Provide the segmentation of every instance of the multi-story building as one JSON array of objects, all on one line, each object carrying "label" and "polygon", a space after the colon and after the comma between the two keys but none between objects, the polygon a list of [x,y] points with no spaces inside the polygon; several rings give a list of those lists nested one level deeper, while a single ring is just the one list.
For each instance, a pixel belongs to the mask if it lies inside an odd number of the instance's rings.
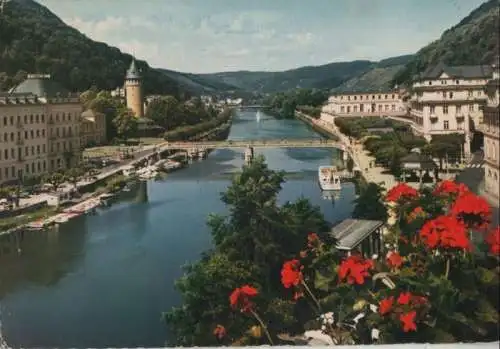
[{"label": "multi-story building", "polygon": [[470,143],[474,128],[482,122],[482,106],[485,105],[487,98],[483,88],[492,74],[491,66],[447,66],[442,63],[430,68],[417,78],[412,87],[413,92],[410,103],[410,115],[413,121],[414,131],[429,140],[436,135],[458,133],[465,134],[465,141],[464,150],[465,154],[470,153]]},{"label": "multi-story building", "polygon": [[17,181],[27,176],[36,176],[59,169],[76,165],[81,158],[80,135],[80,119],[82,108],[78,94],[71,94],[54,81],[47,75],[28,75],[27,79],[7,93],[0,93],[0,183]]},{"label": "multi-story building", "polygon": [[106,118],[104,114],[89,109],[81,114],[81,122],[80,143],[82,147],[100,145],[106,142]]},{"label": "multi-story building", "polygon": [[333,122],[335,117],[353,117],[376,116],[402,116],[406,115],[407,111],[398,91],[368,92],[363,92],[341,93],[330,96],[326,105],[322,109],[321,119],[327,122]]},{"label": "multi-story building", "polygon": [[485,182],[485,191],[490,194],[498,200],[500,196],[500,181],[499,183],[500,174],[500,116],[499,112],[500,96],[499,90],[500,78],[498,63],[493,66],[492,79],[488,81],[485,87],[485,92],[488,97],[487,104],[484,108],[483,122],[478,129],[484,134],[484,138]]}]

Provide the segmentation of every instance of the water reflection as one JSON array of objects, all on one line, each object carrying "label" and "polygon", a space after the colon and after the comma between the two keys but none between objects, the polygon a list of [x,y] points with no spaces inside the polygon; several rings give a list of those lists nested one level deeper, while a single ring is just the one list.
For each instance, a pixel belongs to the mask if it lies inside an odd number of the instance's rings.
[{"label": "water reflection", "polygon": [[55,284],[75,268],[78,263],[82,258],[85,241],[86,230],[85,217],[80,217],[68,222],[64,228],[55,227],[47,231],[22,231],[0,236],[0,299],[12,292],[25,283],[46,286],[50,286]]}]

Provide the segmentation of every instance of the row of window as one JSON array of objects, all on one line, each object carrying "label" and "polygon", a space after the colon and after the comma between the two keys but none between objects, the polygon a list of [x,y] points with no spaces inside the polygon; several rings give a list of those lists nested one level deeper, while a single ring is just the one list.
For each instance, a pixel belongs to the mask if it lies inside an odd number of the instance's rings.
[{"label": "row of window", "polygon": [[[2,152],[0,152],[0,160],[9,160],[21,159],[23,154],[22,149],[20,146],[17,150],[17,157],[16,154],[16,148],[6,149]],[[34,146],[28,147],[27,145],[24,149],[24,156],[33,156],[37,155],[46,154],[46,144]],[[51,149],[50,149],[52,153],[64,151],[72,151],[74,147],[72,143],[64,141],[60,143],[59,142],[51,144]]]},{"label": "row of window", "polygon": [[[444,79],[440,79],[439,81],[441,85],[447,85],[449,80],[450,83],[454,83],[453,82],[457,85],[461,84],[459,80],[454,80]],[[469,83],[474,83],[481,84],[481,80],[468,80]],[[430,80],[426,83],[428,83],[428,85],[433,85],[433,80]],[[437,83],[437,81],[435,82]]]},{"label": "row of window", "polygon": [[485,156],[486,158],[491,160],[496,161],[497,157],[497,152],[498,144],[494,141],[489,139],[485,139],[485,148],[484,146]]},{"label": "row of window", "polygon": [[[45,123],[45,114],[32,114],[30,115],[25,115],[21,120],[21,115],[17,115],[16,119],[14,116],[7,117],[6,115],[3,119],[3,125],[6,126],[10,125],[13,126],[15,121],[20,124],[22,120],[24,124]],[[55,114],[55,122],[64,121],[71,121],[72,117],[71,113],[64,113],[64,111],[61,115],[58,113]],[[54,121],[53,115],[51,113],[48,121]]]},{"label": "row of window", "polygon": [[[351,96],[352,95],[349,95],[345,96],[349,102],[351,99],[352,98],[354,100],[363,100],[363,95],[355,96],[357,95]],[[396,99],[396,95],[392,93],[391,97],[392,99]],[[388,94],[385,94],[384,98],[386,99],[390,98]],[[372,100],[375,100],[377,96],[373,95],[371,97]],[[382,95],[379,94],[378,97],[379,100],[382,99]],[[369,100],[370,99],[369,96],[366,96],[365,100]],[[340,96],[340,99],[343,100],[344,98],[344,96]]]},{"label": "row of window", "polygon": [[371,109],[369,105],[368,104],[366,109],[365,111],[365,106],[364,104],[360,104],[358,110],[358,105],[353,105],[351,110],[351,108],[351,106],[341,106],[340,108],[340,112],[343,113],[351,113],[351,111],[355,113],[356,112],[366,112],[370,112],[372,113],[386,111],[386,112],[391,111],[396,111],[396,106],[395,104],[389,105],[378,105],[378,110],[377,109],[375,104],[371,104]]},{"label": "row of window", "polygon": [[[21,140],[25,140],[43,137],[45,137],[45,129],[38,129],[36,130],[24,131],[24,139],[21,138],[22,133],[17,131],[17,139],[15,136],[14,132],[8,133],[4,133],[2,138],[0,136],[0,141],[3,139],[4,142],[13,142]],[[72,127],[68,125],[68,128],[62,127],[60,133],[60,128],[56,128],[55,131],[52,128],[51,137],[72,137],[73,135]],[[79,128],[75,127],[76,134]]]},{"label": "row of window", "polygon": [[[440,107],[437,107],[437,109],[442,111],[443,114],[448,114],[449,112],[449,107],[455,107],[455,110],[457,114],[464,113],[468,110],[470,112],[479,111],[479,105],[477,104],[469,104],[467,105],[444,105]],[[412,105],[412,109],[420,111],[423,111],[424,109],[425,104],[421,103],[413,103]],[[436,106],[432,105],[430,106],[429,107],[429,112],[431,115],[436,113]]]},{"label": "row of window", "polygon": [[[0,168],[0,181],[15,180],[23,177],[23,175],[40,175],[47,172],[47,163],[45,160],[24,164],[24,174],[23,170],[19,169],[15,166]],[[51,171],[61,168],[63,163],[60,158],[56,159],[57,160],[51,159],[50,164]]]},{"label": "row of window", "polygon": [[[441,128],[439,123],[436,121],[431,123],[431,125],[430,129],[433,130],[448,130],[450,129],[450,125],[448,120],[444,120]],[[414,122],[422,127],[424,123],[424,118],[419,116],[415,116],[417,117],[414,117]],[[457,130],[463,130],[464,128],[464,121],[461,121],[457,122]]]}]

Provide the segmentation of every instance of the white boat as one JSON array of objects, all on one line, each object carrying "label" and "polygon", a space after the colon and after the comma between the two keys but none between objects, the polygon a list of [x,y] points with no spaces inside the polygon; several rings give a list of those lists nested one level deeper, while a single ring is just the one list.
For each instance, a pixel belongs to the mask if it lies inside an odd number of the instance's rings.
[{"label": "white boat", "polygon": [[318,169],[318,178],[320,186],[322,190],[341,190],[341,182],[340,177],[337,173],[337,168],[334,166],[320,166]]},{"label": "white boat", "polygon": [[256,121],[259,122],[260,122],[261,118],[261,114],[260,111],[257,111],[256,117]]},{"label": "white boat", "polygon": [[135,167],[130,165],[129,166],[125,166],[123,169],[123,175],[127,177],[130,177],[135,175],[136,173]]}]

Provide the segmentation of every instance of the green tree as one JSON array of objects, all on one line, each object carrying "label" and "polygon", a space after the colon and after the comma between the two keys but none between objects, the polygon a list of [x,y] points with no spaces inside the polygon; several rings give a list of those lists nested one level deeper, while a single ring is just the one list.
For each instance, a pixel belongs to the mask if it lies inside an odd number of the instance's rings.
[{"label": "green tree", "polygon": [[188,268],[184,277],[178,282],[177,286],[183,297],[183,305],[166,314],[166,321],[173,334],[173,345],[196,345],[217,344],[212,334],[214,328],[221,320],[230,332],[249,327],[249,318],[234,316],[228,308],[228,295],[232,289],[244,283],[252,283],[260,288],[264,305],[277,330],[283,324],[292,326],[297,320],[288,311],[292,306],[291,302],[284,301],[276,303],[264,301],[283,292],[279,279],[283,259],[287,259],[299,253],[307,239],[307,232],[316,231],[321,236],[327,236],[328,227],[318,207],[312,207],[308,200],[302,199],[281,206],[277,204],[277,198],[284,180],[283,173],[270,170],[265,163],[263,156],[258,156],[249,166],[245,166],[241,174],[234,177],[232,183],[220,199],[228,206],[229,216],[211,215],[208,220],[214,243],[214,249],[206,254],[202,260]]},{"label": "green tree", "polygon": [[77,184],[79,180],[83,177],[85,173],[84,169],[83,169],[79,167],[74,167],[69,169],[65,172],[65,176],[69,182],[73,185],[74,189],[77,189]]},{"label": "green tree", "polygon": [[384,201],[383,188],[380,186],[372,182],[371,182],[366,185],[360,188],[360,195],[356,198],[355,202],[355,206],[352,214],[353,218],[375,220],[380,220],[384,222],[386,221],[388,217],[387,210],[385,206]]},{"label": "green tree", "polygon": [[173,96],[163,96],[158,98],[153,99],[148,105],[145,116],[153,121],[167,130],[169,130],[179,125],[178,111],[179,101]]},{"label": "green tree", "polygon": [[113,119],[113,123],[116,128],[117,134],[119,137],[125,141],[130,138],[136,135],[138,130],[138,124],[137,119],[132,111],[126,108],[121,108],[118,112],[117,116]]},{"label": "green tree", "polygon": [[57,190],[61,184],[63,184],[66,180],[66,178],[62,172],[53,172],[43,177],[43,182],[50,184],[54,188],[52,189]]}]

